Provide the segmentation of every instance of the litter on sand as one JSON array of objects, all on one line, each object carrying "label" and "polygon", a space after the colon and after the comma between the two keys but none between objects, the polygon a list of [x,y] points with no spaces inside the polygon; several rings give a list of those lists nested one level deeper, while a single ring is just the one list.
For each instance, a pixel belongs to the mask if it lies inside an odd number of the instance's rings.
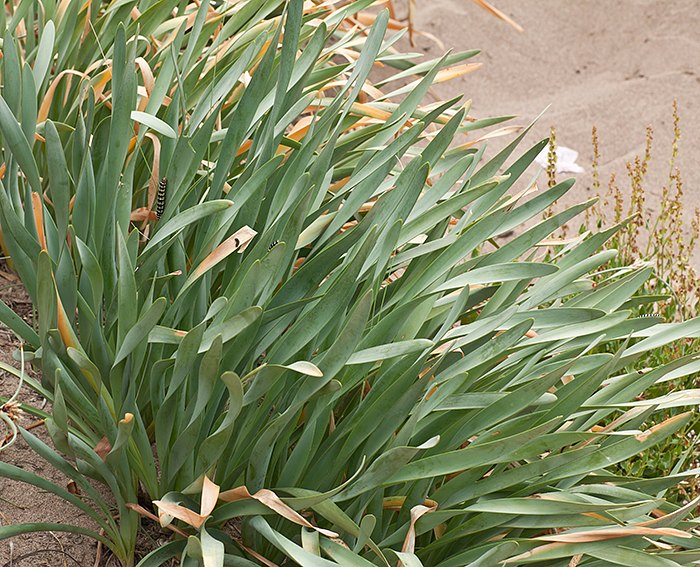
[{"label": "litter on sand", "polygon": [[[573,149],[562,146],[557,146],[556,151],[556,173],[583,173],[584,171],[583,167],[576,163],[579,153]],[[545,147],[535,159],[536,163],[546,170],[548,163],[548,156],[549,148]]]}]

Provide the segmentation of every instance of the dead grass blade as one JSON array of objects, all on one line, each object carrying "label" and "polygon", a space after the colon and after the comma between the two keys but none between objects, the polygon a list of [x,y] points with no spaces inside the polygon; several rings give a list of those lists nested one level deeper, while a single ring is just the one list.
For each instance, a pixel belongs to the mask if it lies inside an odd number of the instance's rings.
[{"label": "dead grass blade", "polygon": [[524,28],[521,26],[506,14],[485,0],[473,0],[475,3],[490,13],[494,16],[506,22],[519,32],[524,32]]},{"label": "dead grass blade", "polygon": [[244,485],[221,493],[219,497],[222,501],[231,502],[247,499],[255,499],[281,516],[294,523],[307,528],[314,530],[327,537],[334,538],[338,537],[337,533],[317,527],[312,524],[297,512],[282,501],[273,491],[266,489],[261,489],[252,495]]}]

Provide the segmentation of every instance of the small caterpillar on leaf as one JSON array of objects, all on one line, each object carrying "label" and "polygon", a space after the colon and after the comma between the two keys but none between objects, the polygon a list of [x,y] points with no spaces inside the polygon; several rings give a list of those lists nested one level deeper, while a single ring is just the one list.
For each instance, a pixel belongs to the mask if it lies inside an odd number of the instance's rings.
[{"label": "small caterpillar on leaf", "polygon": [[161,218],[165,210],[166,204],[166,197],[168,181],[166,177],[163,177],[160,182],[158,188],[156,199],[156,216],[159,220]]}]

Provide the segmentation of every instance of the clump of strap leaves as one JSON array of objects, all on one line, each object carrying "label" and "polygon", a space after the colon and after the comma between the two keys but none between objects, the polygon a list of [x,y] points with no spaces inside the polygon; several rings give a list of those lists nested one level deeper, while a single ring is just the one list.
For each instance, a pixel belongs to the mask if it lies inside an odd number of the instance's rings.
[{"label": "clump of strap leaves", "polygon": [[[425,102],[431,85],[471,71],[473,51],[427,60],[397,50],[404,30],[369,0],[118,1],[18,2],[3,23],[0,221],[4,248],[35,305],[32,325],[0,303],[0,318],[22,341],[22,356],[42,372],[39,380],[17,367],[26,384],[52,402],[46,420],[51,446],[23,426],[21,393],[0,409],[8,429],[75,484],[72,491],[4,461],[0,475],[36,486],[65,499],[94,522],[94,528],[73,526],[67,517],[51,523],[0,525],[1,539],[38,530],[70,531],[94,537],[125,566],[153,567],[178,557],[183,565],[254,565],[450,567],[532,563],[546,565],[693,565],[700,557],[691,504],[681,507],[663,500],[665,490],[696,472],[679,467],[664,478],[624,478],[608,468],[682,430],[691,414],[659,419],[668,408],[698,404],[697,391],[676,392],[654,400],[639,397],[647,387],[698,371],[697,355],[638,372],[629,368],[654,347],[700,334],[700,320],[671,324],[636,316],[650,299],[634,295],[650,275],[649,268],[622,268],[593,277],[617,252],[598,250],[621,226],[560,241],[550,235],[593,203],[589,201],[538,221],[542,212],[571,188],[570,180],[536,192],[527,170],[547,141],[515,154],[525,132],[488,160],[481,139],[514,132],[496,125],[508,117],[474,118],[460,100]],[[162,528],[166,543],[142,557],[135,554],[137,537],[146,522]],[[44,414],[25,403],[24,414]]]}]

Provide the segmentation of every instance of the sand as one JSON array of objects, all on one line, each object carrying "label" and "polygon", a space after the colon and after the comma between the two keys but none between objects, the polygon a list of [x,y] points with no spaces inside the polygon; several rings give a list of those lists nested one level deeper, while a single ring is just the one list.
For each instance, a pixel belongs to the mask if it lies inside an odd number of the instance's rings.
[{"label": "sand", "polygon": [[[597,126],[601,155],[600,177],[605,185],[611,173],[617,173],[621,189],[627,189],[625,164],[643,151],[647,125],[654,128],[653,158],[646,185],[648,206],[655,214],[663,185],[667,184],[673,134],[672,104],[677,100],[682,132],[678,164],[683,180],[688,224],[694,208],[700,206],[700,71],[700,36],[697,32],[700,20],[697,1],[626,0],[618,2],[590,1],[566,2],[559,0],[491,0],[494,4],[525,28],[522,34],[468,0],[417,0],[417,28],[431,32],[452,50],[482,49],[481,54],[471,60],[483,63],[482,69],[436,88],[442,98],[463,93],[473,101],[471,114],[479,117],[518,114],[513,122],[526,125],[550,106],[523,144],[531,144],[549,135],[551,125],[556,128],[558,143],[580,152],[578,162],[587,172],[573,176],[578,180],[567,201],[580,202],[591,196],[592,127]],[[436,58],[442,50],[426,37],[417,37],[418,50]],[[399,17],[405,12],[405,2],[395,1]],[[700,268],[700,255],[696,253],[694,264]]]}]

